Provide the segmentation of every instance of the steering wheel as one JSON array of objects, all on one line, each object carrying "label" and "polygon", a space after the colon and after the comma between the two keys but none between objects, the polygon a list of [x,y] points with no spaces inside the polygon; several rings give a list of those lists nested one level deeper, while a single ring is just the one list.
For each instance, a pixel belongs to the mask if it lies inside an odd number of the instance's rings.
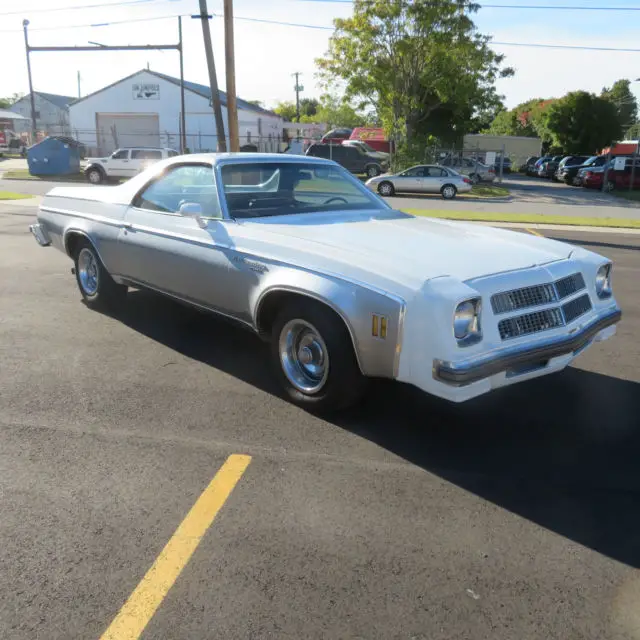
[{"label": "steering wheel", "polygon": [[335,201],[341,201],[345,203],[343,204],[348,204],[348,201],[343,197],[337,196],[339,197],[332,197],[325,201],[323,204],[327,205]]}]

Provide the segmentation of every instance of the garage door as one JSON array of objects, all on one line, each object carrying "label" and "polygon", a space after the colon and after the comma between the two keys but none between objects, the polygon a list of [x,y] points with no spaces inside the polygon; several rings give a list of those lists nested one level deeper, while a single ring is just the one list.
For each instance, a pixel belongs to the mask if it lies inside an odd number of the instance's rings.
[{"label": "garage door", "polygon": [[156,147],[160,145],[159,118],[158,113],[124,114],[96,113],[96,121],[100,153],[105,155],[112,152],[117,148],[137,146]]}]

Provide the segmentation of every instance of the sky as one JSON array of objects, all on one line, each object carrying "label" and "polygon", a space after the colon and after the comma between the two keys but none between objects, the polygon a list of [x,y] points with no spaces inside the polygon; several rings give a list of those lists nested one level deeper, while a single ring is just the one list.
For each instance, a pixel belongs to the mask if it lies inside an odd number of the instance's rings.
[{"label": "sky", "polygon": [[[596,92],[620,78],[640,78],[640,52],[583,51],[522,47],[496,43],[527,43],[640,49],[637,33],[640,22],[640,11],[589,11],[583,7],[624,7],[640,9],[640,0],[476,0],[481,4],[516,5],[518,9],[484,7],[473,17],[480,32],[493,37],[495,50],[506,55],[506,63],[516,69],[515,77],[499,80],[497,87],[509,108],[534,97],[559,97],[568,91],[581,89]],[[176,15],[183,14],[185,79],[209,84],[200,22],[189,17],[198,11],[198,0],[20,0],[0,0],[0,97],[28,91],[22,20],[29,19],[29,41],[32,46],[87,45],[89,41],[104,44],[174,44],[178,40]],[[269,108],[281,101],[295,99],[293,72],[302,72],[303,97],[318,97],[321,92],[317,84],[314,60],[327,50],[333,18],[350,16],[352,5],[342,0],[234,0],[237,95],[248,100],[260,100]],[[178,77],[179,59],[177,51],[145,52],[31,53],[34,90],[77,97],[79,71],[81,95],[87,95],[144,67]],[[208,0],[215,60],[220,89],[225,88],[222,0]],[[580,6],[574,10],[526,9],[521,6]],[[259,22],[265,20],[311,25],[325,28],[308,28]],[[640,100],[640,83],[631,86]]]}]

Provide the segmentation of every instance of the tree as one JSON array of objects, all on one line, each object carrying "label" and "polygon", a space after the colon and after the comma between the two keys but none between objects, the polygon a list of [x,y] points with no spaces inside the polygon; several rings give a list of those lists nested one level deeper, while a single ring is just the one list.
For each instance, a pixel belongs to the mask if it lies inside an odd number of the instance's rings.
[{"label": "tree", "polygon": [[291,122],[295,121],[296,117],[296,106],[294,102],[289,101],[279,102],[273,111],[280,116],[286,121]]},{"label": "tree", "polygon": [[355,127],[366,125],[366,117],[357,111],[347,102],[342,98],[334,94],[327,93],[321,96],[315,115],[311,116],[302,116],[300,121],[311,123],[326,123],[330,126]]},{"label": "tree", "polygon": [[342,80],[347,101],[356,100],[361,108],[372,106],[387,128],[406,134],[407,138],[426,137],[433,131],[441,132],[446,129],[460,138],[468,129],[474,114],[489,106],[496,98],[494,83],[497,78],[512,74],[514,70],[501,68],[503,56],[496,54],[489,46],[489,38],[478,33],[469,15],[479,8],[468,0],[450,2],[425,2],[418,0],[354,0],[352,18],[334,20],[335,30],[325,57],[317,60],[321,77],[327,85]]},{"label": "tree", "polygon": [[0,98],[0,109],[7,109],[24,96],[26,94],[20,93],[15,93],[10,96],[5,98]]},{"label": "tree", "polygon": [[518,105],[510,111],[504,111],[498,114],[486,132],[491,134],[533,137],[539,137],[545,141],[549,141],[550,135],[546,128],[544,113],[555,100],[545,100],[537,98],[525,102]]},{"label": "tree", "polygon": [[620,79],[614,83],[610,89],[605,87],[602,91],[601,96],[614,104],[616,108],[620,124],[625,128],[636,123],[638,112],[638,107],[636,99],[630,89],[630,81],[626,79]]},{"label": "tree", "polygon": [[260,107],[264,107],[264,105],[263,101],[257,100],[247,100],[248,103]]},{"label": "tree", "polygon": [[311,117],[315,115],[320,104],[318,100],[314,98],[303,98],[300,102],[300,113],[301,117],[304,116]]},{"label": "tree", "polygon": [[590,153],[598,151],[621,137],[622,129],[616,106],[609,100],[584,91],[575,91],[554,102],[545,113],[545,124],[551,136],[553,144],[561,148],[567,153]]}]

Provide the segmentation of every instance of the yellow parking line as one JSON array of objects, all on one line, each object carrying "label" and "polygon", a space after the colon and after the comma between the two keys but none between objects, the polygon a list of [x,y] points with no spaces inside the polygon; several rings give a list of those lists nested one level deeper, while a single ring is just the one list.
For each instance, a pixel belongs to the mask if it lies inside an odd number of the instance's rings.
[{"label": "yellow parking line", "polygon": [[541,237],[546,237],[544,235],[532,229],[528,228],[524,229],[531,234]]},{"label": "yellow parking line", "polygon": [[248,466],[251,460],[251,456],[234,454],[229,457],[200,496],[148,571],[102,636],[100,640],[137,640],[197,548],[201,540]]}]

